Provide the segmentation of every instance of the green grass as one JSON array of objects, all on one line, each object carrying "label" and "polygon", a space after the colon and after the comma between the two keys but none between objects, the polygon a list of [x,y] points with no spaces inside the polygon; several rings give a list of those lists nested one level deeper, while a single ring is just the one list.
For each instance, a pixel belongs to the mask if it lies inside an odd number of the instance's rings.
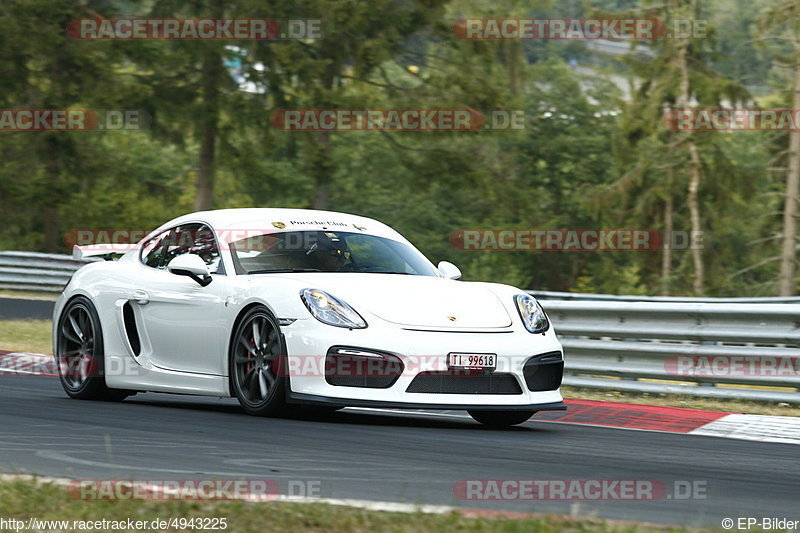
[{"label": "green grass", "polygon": [[[790,416],[800,416],[800,406],[782,403],[704,398],[676,395],[666,395],[613,391],[603,391],[570,387],[565,387],[561,390],[566,398],[614,401],[681,407],[750,414]],[[50,320],[15,320],[13,321],[0,321],[0,350],[51,354],[52,353],[50,326]]]},{"label": "green grass", "polygon": [[[0,518],[24,520],[33,517],[42,520],[99,520],[120,521],[129,519],[147,521],[174,518],[226,518],[228,522],[227,532],[238,533],[290,532],[299,531],[318,533],[369,533],[379,531],[402,533],[470,533],[477,532],[606,533],[697,532],[703,530],[661,526],[606,522],[598,519],[576,519],[543,515],[527,518],[472,518],[454,514],[399,513],[362,510],[357,508],[324,504],[219,502],[83,501],[73,499],[61,485],[17,479],[0,483]],[[79,531],[69,528],[63,531]]]},{"label": "green grass", "polygon": [[48,354],[52,353],[51,333],[50,329],[51,325],[51,320],[8,320],[6,321],[0,321],[0,350],[6,351],[25,352]]},{"label": "green grass", "polygon": [[25,291],[9,290],[0,290],[0,297],[5,298],[19,298],[33,300],[50,300],[54,301],[58,298],[58,293],[50,292]]}]

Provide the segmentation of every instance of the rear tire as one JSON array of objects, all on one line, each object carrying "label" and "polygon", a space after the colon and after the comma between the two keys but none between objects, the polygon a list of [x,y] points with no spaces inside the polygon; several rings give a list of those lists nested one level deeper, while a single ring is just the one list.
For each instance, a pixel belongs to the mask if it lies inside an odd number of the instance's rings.
[{"label": "rear tire", "polygon": [[470,410],[468,412],[473,419],[482,424],[488,427],[495,428],[504,428],[520,424],[527,421],[537,411],[498,411]]},{"label": "rear tire", "polygon": [[72,398],[84,400],[119,401],[132,394],[132,391],[111,389],[106,386],[104,371],[105,364],[103,338],[100,320],[92,301],[83,296],[79,296],[69,301],[58,320],[55,347],[55,355],[60,381],[66,393]]},{"label": "rear tire", "polygon": [[286,401],[288,374],[285,349],[277,320],[265,306],[258,306],[249,310],[240,320],[232,338],[229,357],[229,373],[234,394],[242,407],[248,414],[259,416],[283,416],[289,413]]}]

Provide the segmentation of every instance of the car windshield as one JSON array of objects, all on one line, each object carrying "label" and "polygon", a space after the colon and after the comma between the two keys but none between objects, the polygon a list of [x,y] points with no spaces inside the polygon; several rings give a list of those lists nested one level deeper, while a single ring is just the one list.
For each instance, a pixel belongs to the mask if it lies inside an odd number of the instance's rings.
[{"label": "car windshield", "polygon": [[250,274],[262,274],[288,272],[347,272],[437,276],[437,272],[419,251],[409,245],[393,240],[362,233],[323,231],[295,231],[254,235],[229,243],[237,273]]}]

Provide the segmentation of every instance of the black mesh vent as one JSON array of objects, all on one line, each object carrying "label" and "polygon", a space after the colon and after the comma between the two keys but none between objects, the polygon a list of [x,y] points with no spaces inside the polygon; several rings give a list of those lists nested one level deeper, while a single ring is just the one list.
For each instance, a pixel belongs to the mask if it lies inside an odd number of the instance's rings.
[{"label": "black mesh vent", "polygon": [[[392,386],[403,372],[404,366],[400,358],[392,354],[357,348],[335,346],[329,349],[325,362],[325,378],[327,383],[336,386],[341,386],[367,388],[388,388]],[[338,352],[345,351],[352,350],[371,353],[378,357],[371,357]]]},{"label": "black mesh vent", "polygon": [[563,357],[561,352],[551,352],[532,357],[524,365],[523,372],[528,389],[533,392],[557,390],[560,386],[562,381],[564,365]]},{"label": "black mesh vent", "polygon": [[459,371],[450,370],[435,372],[423,372],[417,375],[405,392],[414,393],[447,394],[521,394],[522,391],[516,379],[512,374],[504,373],[495,373],[491,374],[480,371],[463,370]]}]

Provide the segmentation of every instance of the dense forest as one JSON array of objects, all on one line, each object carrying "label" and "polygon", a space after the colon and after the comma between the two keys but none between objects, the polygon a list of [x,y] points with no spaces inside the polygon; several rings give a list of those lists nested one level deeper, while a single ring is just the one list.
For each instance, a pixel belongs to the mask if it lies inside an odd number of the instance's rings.
[{"label": "dense forest", "polygon": [[[671,128],[664,114],[673,108],[800,109],[800,4],[795,0],[369,0],[147,0],[1,0],[0,5],[0,109],[137,110],[143,127],[78,131],[0,131],[0,249],[69,253],[67,236],[80,228],[153,228],[175,216],[198,209],[259,206],[327,209],[374,217],[399,230],[433,261],[450,260],[461,267],[465,279],[504,282],[530,289],[613,293],[730,296],[792,295],[798,291],[796,208],[800,175],[800,130],[788,128],[756,131],[694,131]],[[320,34],[314,38],[249,40],[80,40],[66,30],[76,18],[181,17],[321,20]],[[588,40],[526,39],[464,39],[454,29],[461,18],[531,18],[606,17],[658,18],[663,21],[702,21],[701,30],[648,41],[625,40],[623,53],[605,53]],[[282,109],[452,109],[524,111],[524,128],[457,131],[285,131],[270,121]],[[695,237],[687,246],[662,246],[646,251],[463,251],[452,243],[463,229],[510,229],[520,230],[634,228]]]}]

